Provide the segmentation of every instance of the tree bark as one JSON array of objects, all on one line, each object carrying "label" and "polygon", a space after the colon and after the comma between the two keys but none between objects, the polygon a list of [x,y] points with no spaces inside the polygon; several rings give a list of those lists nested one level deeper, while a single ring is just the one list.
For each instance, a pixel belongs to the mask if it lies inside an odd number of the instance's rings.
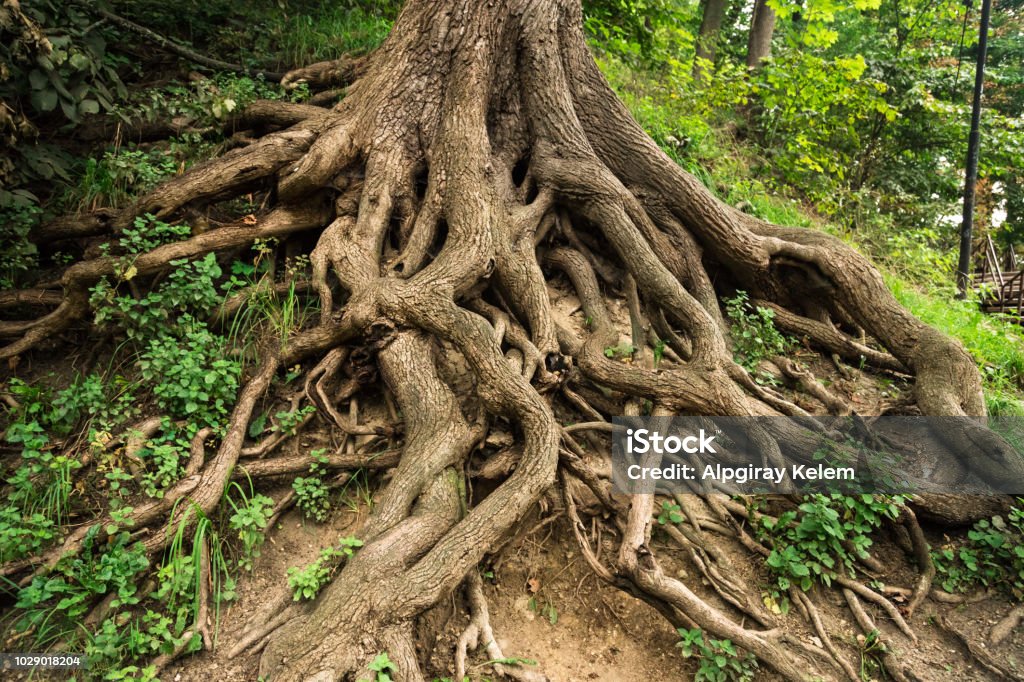
[{"label": "tree bark", "polygon": [[756,0],[749,34],[746,64],[750,68],[758,68],[764,60],[771,56],[771,43],[774,31],[776,19],[775,11],[768,4],[768,0]]},{"label": "tree bark", "polygon": [[694,79],[699,81],[703,79],[703,61],[714,63],[716,55],[717,45],[727,6],[727,0],[706,0],[703,7],[702,20],[696,42],[696,51],[693,68]]}]

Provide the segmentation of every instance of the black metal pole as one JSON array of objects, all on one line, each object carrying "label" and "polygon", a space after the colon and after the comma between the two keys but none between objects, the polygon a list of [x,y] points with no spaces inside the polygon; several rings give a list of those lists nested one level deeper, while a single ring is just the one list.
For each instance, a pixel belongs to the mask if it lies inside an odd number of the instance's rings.
[{"label": "black metal pole", "polygon": [[963,205],[963,219],[961,227],[959,257],[957,277],[958,297],[962,299],[966,297],[970,280],[973,220],[980,137],[980,123],[985,61],[987,53],[987,42],[992,0],[983,0],[979,31],[979,37],[975,83],[974,87],[971,126],[968,147]]}]

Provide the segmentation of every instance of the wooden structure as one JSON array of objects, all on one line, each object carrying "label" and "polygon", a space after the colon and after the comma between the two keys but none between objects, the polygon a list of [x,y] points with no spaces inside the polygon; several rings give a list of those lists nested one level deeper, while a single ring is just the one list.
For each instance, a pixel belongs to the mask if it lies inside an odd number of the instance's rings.
[{"label": "wooden structure", "polygon": [[1001,259],[990,236],[987,236],[983,261],[981,270],[974,276],[974,287],[979,290],[982,309],[986,312],[1010,313],[1020,315],[1024,309],[1024,273],[1013,249],[1009,249],[1006,255]]}]

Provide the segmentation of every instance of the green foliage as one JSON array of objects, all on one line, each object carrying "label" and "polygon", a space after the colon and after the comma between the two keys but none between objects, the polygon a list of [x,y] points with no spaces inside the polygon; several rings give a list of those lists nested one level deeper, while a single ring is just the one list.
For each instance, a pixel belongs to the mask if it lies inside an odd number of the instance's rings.
[{"label": "green foliage", "polygon": [[268,266],[275,256],[273,243],[257,240],[253,247],[256,252],[255,263],[239,261],[232,263],[230,277],[222,286],[227,295],[241,294],[245,296],[245,302],[230,321],[230,329],[228,335],[236,345],[244,346],[250,338],[262,336],[265,331],[270,330],[285,344],[291,333],[312,319],[318,308],[319,299],[300,295],[295,283],[297,279],[305,277],[309,267],[308,257],[287,258],[284,276],[288,285],[283,291],[273,285],[273,273]]},{"label": "green foliage", "polygon": [[161,426],[161,433],[157,437],[150,439],[138,454],[146,468],[143,478],[143,489],[149,497],[162,498],[164,490],[178,481],[182,470],[182,465],[190,456],[191,433],[196,427],[179,430],[169,418],[165,418]]},{"label": "green foliage", "polygon": [[19,284],[26,274],[38,264],[38,249],[28,238],[30,232],[38,224],[41,212],[36,196],[26,190],[18,189],[11,191],[0,189],[0,289],[12,288]]},{"label": "green foliage", "polygon": [[[157,573],[158,589],[152,596],[164,604],[175,617],[177,631],[182,631],[199,611],[201,594],[205,587],[202,583],[201,567],[204,561],[209,561],[210,587],[211,596],[218,610],[221,602],[233,600],[235,596],[235,584],[222,550],[222,542],[212,522],[196,504],[190,503],[175,505],[168,526],[174,532],[162,565]],[[203,556],[204,544],[209,554],[208,558]]]},{"label": "green foliage", "polygon": [[545,598],[542,602],[537,596],[533,596],[528,600],[527,605],[528,609],[548,620],[549,624],[553,626],[557,624],[559,616],[558,610],[554,603],[549,599]]},{"label": "green foliage", "polygon": [[693,679],[697,682],[745,682],[753,679],[758,669],[757,661],[752,654],[743,655],[728,639],[717,640],[706,637],[700,628],[688,629],[680,628],[676,630],[682,639],[677,645],[682,651],[683,657],[696,659],[699,667]]},{"label": "green foliage", "polygon": [[692,18],[690,5],[669,0],[585,0],[584,5],[584,26],[598,48],[637,64],[651,65],[670,56],[674,50],[691,48],[694,35],[684,27]]},{"label": "green foliage", "polygon": [[[184,259],[170,261],[169,265],[172,269],[166,279],[153,291],[140,298],[118,294],[118,287],[104,278],[90,290],[90,303],[96,314],[95,320],[98,325],[117,323],[132,340],[152,339],[168,331],[182,330],[196,331],[199,326],[193,317],[205,318],[221,299],[214,282],[222,274],[214,254],[210,253],[202,259],[191,261]],[[132,280],[138,273],[129,254],[118,260],[118,267],[121,281]]]},{"label": "green foliage", "polygon": [[238,564],[243,568],[251,572],[254,558],[260,556],[260,548],[264,541],[264,533],[273,513],[274,501],[265,495],[255,494],[251,487],[248,495],[237,483],[233,483],[230,489],[238,493],[240,501],[236,502],[230,492],[226,499],[234,512],[229,520],[230,528],[237,533],[242,545],[242,554]]},{"label": "green foliage", "polygon": [[751,306],[747,293],[739,290],[733,298],[726,300],[726,314],[731,324],[730,332],[733,340],[737,362],[751,373],[758,377],[762,374],[758,368],[760,362],[778,355],[785,355],[795,344],[791,338],[782,334],[774,325],[774,311],[768,308]]},{"label": "green foliage", "polygon": [[936,291],[930,295],[896,277],[888,277],[887,283],[899,302],[923,321],[960,340],[979,364],[985,385],[988,411],[992,415],[1024,416],[1024,402],[1021,398],[1021,392],[1024,388],[1024,339],[1019,326],[1012,320],[982,313],[974,302],[955,300],[950,289]]},{"label": "green foliage", "polygon": [[1024,498],[1018,498],[1017,503],[1009,512],[1006,519],[998,515],[986,520],[978,521],[968,533],[965,542],[947,545],[931,552],[936,567],[941,586],[948,592],[962,592],[976,587],[995,588],[1010,594],[1017,600],[1024,600],[1024,506]]},{"label": "green foliage", "polygon": [[210,77],[185,83],[174,83],[141,91],[119,106],[116,113],[124,120],[137,120],[182,119],[191,121],[195,126],[221,126],[232,114],[236,114],[256,100],[299,101],[309,96],[308,88],[301,86],[291,93],[286,92],[281,86],[268,82],[261,76],[253,77],[231,73],[218,73]]},{"label": "green foliage", "polygon": [[768,540],[772,549],[766,563],[776,577],[778,589],[784,594],[793,584],[806,592],[816,580],[829,585],[840,572],[854,577],[856,557],[866,553],[872,543],[871,534],[887,520],[894,520],[898,515],[903,500],[900,496],[820,494],[805,497],[797,509],[784,512],[776,519],[754,514],[753,519],[756,533],[763,540]]},{"label": "green foliage", "polygon": [[392,674],[397,673],[397,669],[393,663],[389,658],[386,652],[382,652],[376,656],[367,667],[371,671],[375,673],[375,679],[371,682],[392,682]]},{"label": "green foliage", "polygon": [[17,631],[26,632],[31,628],[38,644],[54,640],[75,630],[84,616],[92,608],[92,600],[112,592],[116,594],[118,604],[134,604],[139,602],[137,579],[150,566],[142,544],[133,543],[128,531],[118,530],[107,539],[98,526],[94,526],[85,537],[81,551],[76,555],[61,559],[50,574],[37,576],[17,593],[16,608],[24,610],[16,624]]},{"label": "green foliage", "polygon": [[[7,430],[6,441],[21,448],[21,464],[6,482],[11,486],[8,496],[8,504],[28,520],[41,516],[57,525],[64,523],[68,518],[70,497],[72,489],[72,473],[82,466],[80,461],[62,453],[56,453],[51,450],[49,440],[41,425],[35,421],[13,423]],[[36,521],[35,526],[42,529],[42,524]]]},{"label": "green foliage", "polygon": [[107,51],[108,44],[102,30],[98,30],[90,16],[77,7],[67,7],[65,3],[48,0],[43,0],[23,6],[24,15],[35,25],[22,24],[20,32],[15,28],[21,21],[4,22],[3,32],[12,31],[15,35],[13,42],[4,41],[0,54],[0,61],[4,66],[5,79],[0,82],[0,99],[16,102],[36,116],[58,111],[70,122],[78,122],[81,116],[111,109],[115,97],[124,97],[127,91],[117,72],[118,60]]},{"label": "green foliage", "polygon": [[[176,173],[179,166],[174,157],[159,149],[118,148],[104,153],[100,158],[87,158],[76,186],[68,190],[62,201],[67,210],[90,211],[106,207],[119,208],[130,202],[134,197],[147,191]],[[140,220],[136,218],[136,228]]]},{"label": "green foliage", "polygon": [[200,426],[217,426],[227,417],[237,392],[241,369],[239,362],[229,359],[225,342],[201,325],[185,332],[180,340],[165,334],[150,341],[140,356],[139,365],[143,378],[154,383],[153,392],[159,407],[173,418],[185,418]]},{"label": "green foliage", "polygon": [[288,583],[293,592],[293,597],[295,601],[314,599],[319,592],[329,581],[334,572],[338,567],[338,560],[350,557],[354,554],[355,550],[363,545],[362,541],[352,537],[346,537],[341,539],[336,547],[332,546],[321,549],[318,558],[305,567],[290,567],[287,571]]},{"label": "green foliage", "polygon": [[[273,431],[289,436],[294,436],[298,427],[306,417],[316,412],[316,406],[309,405],[293,411],[275,413],[276,424],[272,428]],[[316,459],[321,450],[310,454]]]},{"label": "green foliage", "polygon": [[865,635],[859,635],[857,639],[860,657],[860,675],[863,680],[875,679],[880,671],[884,670],[883,656],[890,651],[880,638],[879,630],[873,630]]},{"label": "green foliage", "polygon": [[70,7],[58,0],[40,0],[32,3],[10,4],[0,7],[0,139],[9,153],[0,158],[0,211],[11,207],[10,187],[16,194],[28,182],[68,179],[69,157],[52,143],[39,143],[40,127],[59,125],[71,126],[79,123],[83,116],[111,110],[115,100],[126,96],[127,91],[118,70],[123,60],[108,51],[110,28],[95,23],[92,17],[77,6]]},{"label": "green foliage", "polygon": [[656,520],[660,525],[681,523],[684,519],[680,505],[673,502],[666,501],[662,501],[661,508]]},{"label": "green foliage", "polygon": [[625,361],[631,359],[637,348],[631,344],[623,342],[616,346],[612,346],[605,348],[603,352],[606,357],[614,359],[615,357]]},{"label": "green foliage", "polygon": [[121,665],[127,660],[135,660],[173,651],[183,642],[179,634],[172,633],[168,618],[148,609],[141,618],[134,618],[125,623],[118,622],[124,619],[107,618],[95,632],[89,634],[84,650],[90,665],[90,670],[95,674],[102,674],[104,680],[116,680],[157,681],[156,672],[154,666]]},{"label": "green foliage", "polygon": [[71,512],[74,474],[82,468],[82,462],[74,454],[60,450],[51,443],[51,435],[62,438],[73,432],[76,426],[89,427],[90,440],[103,428],[109,428],[132,415],[132,410],[126,409],[120,398],[108,399],[104,393],[104,383],[97,374],[75,380],[71,386],[53,394],[43,388],[26,384],[16,379],[9,380],[7,390],[20,401],[19,409],[10,413],[11,422],[6,431],[5,442],[21,449],[20,456],[6,481],[8,485],[6,506],[0,508],[0,562],[35,554],[59,537],[59,527],[66,522]]},{"label": "green foliage", "polygon": [[297,505],[305,517],[320,522],[325,521],[330,509],[329,489],[324,480],[326,473],[326,464],[328,460],[324,450],[315,450],[310,453],[312,460],[308,477],[297,477],[293,482]]},{"label": "green foliage", "polygon": [[[95,632],[87,633],[85,648],[91,672],[107,680],[136,679],[156,680],[154,669],[126,663],[181,650],[195,652],[203,645],[200,636],[193,628],[191,635],[187,632],[193,625],[199,609],[200,595],[205,588],[199,568],[203,561],[209,560],[211,590],[216,615],[222,601],[234,598],[234,584],[227,570],[227,565],[220,550],[220,541],[209,520],[196,506],[175,507],[175,512],[182,511],[181,517],[171,522],[171,542],[163,562],[155,573],[158,588],[150,594],[134,596],[129,600],[115,602],[112,606],[116,613],[104,621]],[[137,610],[121,610],[126,605],[143,604],[142,597],[148,598],[144,607]],[[202,555],[204,546],[209,550],[208,559]]]},{"label": "green foliage", "polygon": [[0,508],[0,564],[16,559],[34,555],[52,542],[57,536],[58,528],[55,522],[42,513],[23,514],[14,504]]},{"label": "green foliage", "polygon": [[899,112],[882,97],[889,87],[883,82],[865,75],[867,64],[863,56],[824,58],[802,49],[784,52],[761,70],[751,92],[762,108],[758,124],[763,131],[762,144],[771,151],[773,167],[787,182],[805,189],[817,198],[827,198],[837,183],[845,183],[849,169],[854,168],[865,143],[859,125],[879,117],[890,122],[896,119]]},{"label": "green foliage", "polygon": [[385,8],[383,13],[366,7],[366,3],[349,1],[324,3],[313,12],[293,14],[280,23],[273,25],[267,38],[276,42],[274,52],[282,63],[289,65],[301,65],[338,58],[345,54],[369,52],[380,44],[390,31],[392,8]]}]

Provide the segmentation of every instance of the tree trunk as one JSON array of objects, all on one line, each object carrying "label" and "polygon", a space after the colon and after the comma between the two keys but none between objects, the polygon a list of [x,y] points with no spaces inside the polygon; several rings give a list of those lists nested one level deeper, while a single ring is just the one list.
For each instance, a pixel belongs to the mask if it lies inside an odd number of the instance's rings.
[{"label": "tree trunk", "polygon": [[[650,400],[659,414],[747,415],[804,414],[795,404],[757,384],[734,360],[718,297],[743,288],[816,347],[914,375],[917,404],[925,415],[984,415],[979,372],[963,346],[917,320],[897,303],[870,262],[840,241],[819,231],[773,226],[725,205],[661,151],[636,123],[603,78],[585,44],[579,0],[410,0],[385,43],[355,69],[319,65],[287,75],[286,82],[357,77],[333,110],[288,106],[241,119],[267,135],[158,187],[110,222],[122,227],[144,212],[163,219],[259,188],[273,187],[271,211],[140,255],[133,262],[137,279],[160,271],[169,261],[303,231],[313,233],[312,285],[321,300],[322,322],[265,351],[263,366],[245,388],[218,452],[198,476],[134,515],[137,527],[155,525],[180,497],[212,510],[236,466],[254,406],[278,369],[313,359],[305,389],[335,429],[367,434],[337,412],[324,392],[348,353],[378,367],[404,418],[402,456],[360,536],[364,545],[308,610],[270,635],[259,672],[275,682],[371,677],[365,665],[386,650],[403,680],[424,680],[412,636],[419,615],[452,594],[558,481],[566,513],[575,514],[574,486],[584,482],[617,518],[621,549],[605,564],[588,555],[600,577],[652,604],[678,627],[694,623],[712,635],[728,638],[789,680],[834,673],[835,662],[791,639],[784,628],[753,629],[697,596],[686,584],[662,572],[649,546],[652,500],[640,497],[629,510],[619,510],[559,420],[593,410],[573,387],[614,398],[624,412]],[[0,359],[19,355],[87,314],[88,287],[117,268],[117,259],[104,257],[71,266],[61,280],[66,292],[61,305],[0,352]],[[649,319],[677,358],[655,369],[607,357],[605,349],[620,342],[605,300],[628,288],[634,312]],[[482,500],[465,498],[467,459],[500,423],[517,443],[490,457],[510,456],[515,470]],[[577,332],[556,322],[550,292],[555,285],[573,291],[587,314],[587,328]],[[751,33],[751,64],[768,54],[774,14],[762,0]],[[440,350],[464,360],[468,381],[454,382],[441,371]],[[883,350],[868,351],[841,329],[859,327]],[[167,534],[154,533],[146,544],[159,551]],[[71,538],[50,560],[74,549]]]},{"label": "tree trunk", "polygon": [[705,0],[701,24],[696,42],[696,51],[693,68],[694,78],[699,81],[703,78],[702,71],[704,67],[703,62],[709,62],[713,65],[715,59],[718,41],[727,6],[727,0]]},{"label": "tree trunk", "polygon": [[763,61],[771,56],[771,45],[776,19],[775,11],[768,4],[768,0],[756,0],[752,18],[748,41],[747,59],[746,63],[749,68],[758,68]]}]

